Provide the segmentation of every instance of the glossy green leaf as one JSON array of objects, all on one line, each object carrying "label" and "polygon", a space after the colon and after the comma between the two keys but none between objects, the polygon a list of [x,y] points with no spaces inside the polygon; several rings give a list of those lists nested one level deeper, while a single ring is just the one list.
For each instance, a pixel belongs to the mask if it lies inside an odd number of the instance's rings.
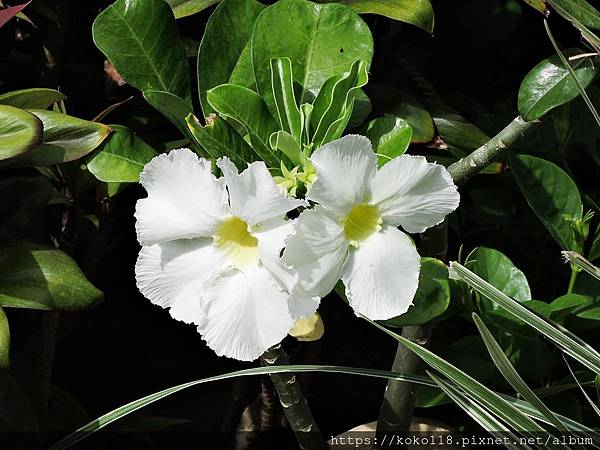
[{"label": "glossy green leaf", "polygon": [[190,16],[200,12],[209,7],[219,2],[221,0],[165,0],[171,7],[173,11],[174,16],[178,19],[184,17]]},{"label": "glossy green leaf", "polygon": [[272,167],[279,167],[279,161],[269,146],[270,135],[280,130],[263,99],[253,91],[241,86],[226,84],[214,88],[208,91],[207,96],[208,101],[211,105],[221,116],[232,119],[242,125],[248,134],[253,148],[263,161]]},{"label": "glossy green leaf", "polygon": [[364,134],[372,141],[373,149],[378,155],[378,165],[382,166],[393,158],[400,156],[405,153],[411,143],[412,135],[412,127],[403,119],[399,117],[387,116],[371,120]]},{"label": "glossy green leaf", "polygon": [[271,60],[272,90],[273,98],[275,103],[280,126],[282,130],[288,133],[300,144],[303,125],[301,114],[295,97],[293,76],[292,71],[292,64],[290,58],[276,58]]},{"label": "glossy green leaf", "polygon": [[114,132],[99,147],[87,164],[87,168],[98,180],[106,182],[138,182],[140,174],[144,167],[156,154],[153,148],[148,145],[135,133],[126,127],[118,125],[112,125]]},{"label": "glossy green leaf", "polygon": [[434,116],[434,122],[441,138],[450,149],[457,148],[470,152],[480,147],[489,141],[491,138],[476,126],[458,114],[452,113],[441,114]]},{"label": "glossy green leaf", "polygon": [[358,60],[353,63],[349,72],[335,75],[326,81],[314,102],[310,120],[312,135],[311,139],[314,144],[314,148],[318,148],[326,143],[339,138],[345,129],[352,114],[355,98],[360,88],[368,82],[368,64],[364,61]]},{"label": "glossy green leaf", "polygon": [[556,165],[543,159],[526,155],[510,155],[510,166],[519,186],[529,205],[563,250],[579,250],[579,245],[571,225],[571,221],[566,219],[580,220],[583,215],[583,208],[577,186],[571,178],[560,168]]},{"label": "glossy green leaf", "polygon": [[478,247],[469,254],[466,260],[465,264],[474,272],[509,296],[521,301],[531,300],[531,291],[527,280],[523,272],[517,268],[507,256],[497,250],[485,247]]},{"label": "glossy green leaf", "polygon": [[327,79],[335,75],[349,71],[355,60],[364,60],[369,67],[373,52],[373,41],[370,30],[364,21],[347,6],[338,4],[318,4],[303,0],[281,0],[263,11],[256,22],[252,38],[252,59],[258,92],[263,96],[272,114],[277,114],[271,90],[270,59],[289,56],[293,65],[292,69],[295,82],[301,87],[297,97],[299,103],[312,102]]},{"label": "glossy green leaf", "polygon": [[24,110],[12,106],[0,105],[0,160],[5,160],[26,153],[34,146],[38,144],[42,141],[43,125],[41,121],[34,115]]},{"label": "glossy green leaf", "polygon": [[143,95],[147,102],[160,112],[193,144],[194,141],[186,122],[186,118],[189,114],[193,114],[193,110],[191,106],[179,97],[170,93],[162,91],[146,90]]},{"label": "glossy green leaf", "polygon": [[444,313],[449,306],[450,298],[450,289],[448,279],[448,270],[444,263],[434,258],[422,258],[419,279],[419,285],[414,298],[413,303],[405,314],[392,319],[380,322],[388,326],[397,327],[421,325],[430,321]]},{"label": "glossy green leaf", "polygon": [[179,35],[172,11],[164,0],[118,0],[100,13],[94,22],[92,32],[95,44],[107,57],[124,80],[140,90],[155,90],[169,92],[190,103],[191,99],[189,68],[184,44]]},{"label": "glossy green leaf", "polygon": [[55,103],[66,99],[65,95],[57,90],[44,88],[33,88],[31,89],[27,89],[9,92],[0,95],[0,104],[12,106],[19,108],[45,109]]},{"label": "glossy green leaf", "polygon": [[291,135],[285,131],[281,130],[276,133],[272,134],[269,141],[271,148],[283,152],[294,165],[301,166],[305,163],[305,156],[302,151],[301,147],[297,140]]},{"label": "glossy green leaf", "polygon": [[255,21],[265,6],[255,0],[225,0],[215,9],[207,23],[202,41],[199,48],[197,61],[198,89],[203,114],[206,116],[215,111],[206,100],[206,92],[219,85],[229,83],[242,85],[251,89],[254,82],[250,49],[249,45]]},{"label": "glossy green leaf", "polygon": [[472,317],[478,329],[494,363],[503,376],[516,391],[526,400],[535,407],[560,431],[567,432],[567,428],[528,386],[515,369],[501,347],[496,341],[491,333],[477,314],[473,313]]},{"label": "glossy green leaf", "polygon": [[60,113],[43,110],[30,110],[43,124],[43,139],[41,144],[37,145],[24,155],[10,162],[11,166],[18,167],[53,165],[78,159],[88,154],[101,144],[112,131],[110,127],[99,123],[88,121]]},{"label": "glossy green leaf", "polygon": [[600,30],[600,12],[585,0],[547,0],[551,7],[557,6],[568,13],[573,18],[588,28]]},{"label": "glossy green leaf", "polygon": [[563,320],[567,315],[580,308],[592,304],[592,298],[588,296],[572,293],[561,296],[550,303],[551,317],[553,320],[558,322]]},{"label": "glossy green leaf", "polygon": [[434,137],[434,124],[432,116],[422,103],[412,95],[404,91],[384,85],[378,84],[369,84],[367,90],[373,101],[374,108],[373,112],[377,115],[391,115],[405,119],[411,126],[413,130],[412,143],[423,143],[430,142]]},{"label": "glossy green leaf", "polygon": [[223,156],[229,157],[240,170],[246,169],[246,163],[257,160],[257,155],[244,139],[239,135],[227,121],[220,117],[212,114],[207,117],[207,124],[203,127],[194,116],[190,114],[187,118],[187,124],[194,140],[200,147],[210,158],[217,159]]},{"label": "glossy green leaf", "polygon": [[10,332],[8,320],[4,311],[2,307],[0,307],[0,371],[4,370],[8,368],[10,364]]},{"label": "glossy green leaf", "polygon": [[[414,25],[430,33],[433,31],[434,23],[434,12],[430,0],[335,0],[339,3],[346,4],[359,14],[377,14]],[[328,2],[333,0],[318,0],[322,2]]]},{"label": "glossy green leaf", "polygon": [[[519,90],[518,99],[518,106],[521,116],[527,121],[538,119],[554,108],[570,101],[579,96],[579,90],[568,70],[562,63],[558,55],[554,55],[537,64],[524,78]],[[579,58],[570,63],[581,86],[585,88],[590,84],[598,72],[598,68],[589,60],[585,58]],[[564,52],[567,57],[581,52],[575,49],[571,49]]]},{"label": "glossy green leaf", "polygon": [[36,243],[24,241],[5,242],[0,247],[0,306],[44,310],[82,310],[97,305],[103,298],[102,292],[97,289],[88,281],[75,262],[68,255],[57,249]]},{"label": "glossy green leaf", "polygon": [[24,238],[28,236],[39,236],[43,234],[44,211],[52,195],[53,186],[47,178],[42,176],[29,177],[21,176],[5,177],[0,180],[0,192],[9,193],[0,204],[0,240]]},{"label": "glossy green leaf", "polygon": [[347,130],[352,130],[357,128],[364,124],[367,119],[371,113],[373,108],[371,101],[367,94],[362,89],[358,89],[355,94],[354,103],[351,116],[346,127]]},{"label": "glossy green leaf", "polygon": [[600,355],[596,350],[573,335],[565,329],[548,321],[531,311],[496,288],[468,269],[456,262],[451,262],[450,269],[454,274],[480,293],[499,305],[516,318],[524,322],[537,331],[543,336],[555,343],[563,352],[569,355],[596,373],[600,375]]}]

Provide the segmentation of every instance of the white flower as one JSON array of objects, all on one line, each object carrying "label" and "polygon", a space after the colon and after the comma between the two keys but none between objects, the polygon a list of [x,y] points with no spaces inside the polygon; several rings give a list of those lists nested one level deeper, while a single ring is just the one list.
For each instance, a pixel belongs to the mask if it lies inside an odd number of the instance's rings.
[{"label": "white flower", "polygon": [[271,346],[280,342],[293,326],[294,320],[289,310],[289,288],[297,282],[297,275],[281,264],[280,253],[294,224],[284,218],[287,212],[301,205],[303,201],[288,198],[278,189],[263,162],[252,163],[240,175],[232,162],[225,158],[216,161],[224,176],[218,179],[211,173],[211,164],[188,149],[179,149],[156,157],[146,165],[140,177],[140,182],[148,192],[148,197],[138,201],[136,208],[136,231],[142,247],[136,266],[137,285],[142,294],[154,303],[169,309],[173,317],[187,323],[195,323],[207,344],[218,354],[242,360],[254,360]]},{"label": "white flower", "polygon": [[357,135],[350,135],[317,149],[310,159],[317,172],[317,177],[306,198],[319,203],[313,210],[305,210],[297,220],[295,234],[289,238],[283,257],[284,261],[298,271],[300,288],[313,296],[322,297],[330,292],[339,278],[343,281],[349,302],[355,311],[375,320],[389,319],[405,313],[411,304],[418,285],[420,258],[410,237],[396,228],[400,226],[409,233],[420,233],[444,220],[445,216],[458,207],[459,195],[450,175],[443,166],[426,162],[425,157],[403,155],[392,160],[377,171],[377,158],[368,139]]}]

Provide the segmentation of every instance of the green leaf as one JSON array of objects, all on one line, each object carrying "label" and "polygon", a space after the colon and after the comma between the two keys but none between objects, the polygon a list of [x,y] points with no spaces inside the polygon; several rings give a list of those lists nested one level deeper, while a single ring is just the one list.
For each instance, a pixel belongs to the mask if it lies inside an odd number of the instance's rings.
[{"label": "green leaf", "polygon": [[567,428],[549,409],[529,387],[519,375],[512,365],[504,352],[485,325],[475,312],[472,316],[493,361],[497,368],[509,383],[522,397],[535,407],[560,431],[567,432]]},{"label": "green leaf", "polygon": [[118,125],[111,125],[114,131],[108,139],[103,142],[87,164],[88,169],[98,180],[106,182],[138,182],[140,174],[144,167],[156,154],[153,148],[148,145],[135,133],[126,127]]},{"label": "green leaf", "polygon": [[405,314],[399,316],[382,322],[384,325],[392,327],[399,327],[419,325],[426,323],[443,314],[449,306],[450,298],[450,290],[448,278],[448,270],[444,263],[434,258],[422,258],[419,279],[419,285],[414,298],[413,303]]},{"label": "green leaf", "polygon": [[498,304],[514,317],[524,322],[557,345],[563,352],[571,356],[596,373],[600,375],[600,354],[590,346],[560,326],[549,323],[543,318],[529,310],[517,301],[512,299],[465,267],[455,262],[451,262],[450,267],[454,274],[487,298]]},{"label": "green leaf", "polygon": [[16,241],[3,244],[0,248],[0,306],[45,310],[82,310],[97,305],[103,298],[102,292],[97,289],[88,281],[75,262],[68,255],[57,249],[31,242],[23,241]]},{"label": "green leaf", "polygon": [[162,91],[146,90],[143,95],[147,102],[160,112],[181,132],[183,136],[190,140],[191,143],[194,144],[194,140],[186,122],[186,118],[189,114],[193,114],[193,108],[187,103],[179,97],[170,93]]},{"label": "green leaf", "polygon": [[523,272],[517,268],[507,256],[497,250],[485,247],[477,247],[468,256],[465,263],[472,271],[509,296],[521,301],[531,300],[531,291],[527,280]]},{"label": "green leaf", "polygon": [[393,332],[363,316],[362,317],[366,320],[397,340],[411,350],[427,364],[447,377],[476,401],[480,403],[510,426],[526,435],[530,435],[534,432],[545,432],[545,430],[523,413],[518,410],[515,406],[467,374],[430,351],[415,343]]},{"label": "green leaf", "polygon": [[295,99],[292,70],[292,64],[290,59],[286,57],[284,58],[275,58],[270,61],[272,78],[272,92],[279,120],[280,128],[291,135],[298,143],[301,143],[302,131],[303,127],[302,118],[298,105]]},{"label": "green leaf", "polygon": [[[579,96],[579,91],[576,83],[567,69],[562,63],[558,55],[554,55],[539,63],[525,76],[519,90],[518,99],[518,106],[521,116],[527,121],[538,119],[554,108],[570,101]],[[581,86],[585,88],[590,84],[598,72],[598,68],[588,58],[579,58],[570,63]],[[564,52],[568,57],[582,52],[575,49],[571,49]]]},{"label": "green leaf", "polygon": [[0,160],[5,160],[26,153],[34,146],[42,142],[43,124],[36,116],[24,110],[12,106],[0,105]]},{"label": "green leaf", "polygon": [[524,444],[517,445],[516,442],[519,442],[519,438],[514,434],[493,414],[479,403],[473,400],[451,384],[436,376],[427,370],[427,373],[430,377],[442,390],[449,397],[464,411],[488,432],[499,439],[508,438],[504,447],[515,450],[532,449],[528,445]]},{"label": "green leaf", "polygon": [[589,261],[578,253],[571,251],[563,251],[562,253],[565,258],[574,265],[586,272],[600,282],[600,268],[595,266]]},{"label": "green leaf", "polygon": [[547,16],[549,12],[547,7],[546,4],[545,0],[523,0],[524,2],[532,7],[546,16]]},{"label": "green leaf", "polygon": [[19,108],[45,109],[55,103],[66,99],[65,95],[57,90],[44,88],[33,88],[31,89],[17,90],[0,95],[0,104],[12,106]]},{"label": "green leaf", "polygon": [[277,113],[271,90],[270,60],[279,57],[290,57],[294,79],[301,88],[296,97],[299,103],[312,103],[327,79],[335,75],[349,71],[355,60],[364,60],[369,67],[373,52],[373,41],[370,30],[364,21],[347,6],[338,4],[318,4],[303,0],[282,0],[264,10],[257,19],[254,29],[251,47],[252,59],[258,92],[265,100],[273,116]]},{"label": "green leaf", "polygon": [[566,11],[570,16],[585,26],[589,28],[600,30],[600,12],[591,5],[585,0],[548,0],[548,3],[553,7],[557,6],[561,9]]},{"label": "green leaf", "polygon": [[351,116],[346,127],[346,130],[350,130],[355,129],[363,125],[371,113],[372,111],[372,104],[370,99],[367,95],[362,89],[358,89],[355,94],[354,103]]},{"label": "green leaf", "polygon": [[4,433],[3,440],[5,444],[5,436],[7,436],[12,432],[18,432],[19,444],[19,449],[35,449],[42,448],[41,435],[38,420],[31,402],[27,395],[19,383],[8,373],[4,373],[0,372],[0,429]]},{"label": "green leaf", "polygon": [[218,86],[208,91],[207,98],[212,107],[222,116],[234,120],[243,126],[248,134],[253,148],[263,161],[270,167],[279,167],[279,160],[271,150],[269,143],[270,135],[280,130],[264,101],[259,95],[247,88],[235,85],[227,84]]},{"label": "green leaf", "polygon": [[194,116],[190,114],[187,118],[187,124],[195,142],[199,145],[210,158],[217,159],[223,156],[228,156],[240,170],[247,168],[245,164],[256,160],[257,156],[253,149],[246,142],[233,128],[226,120],[213,114],[209,115],[206,126],[202,126]]},{"label": "green leaf", "polygon": [[571,178],[560,168],[556,165],[543,159],[526,155],[509,155],[510,166],[518,184],[529,205],[563,250],[580,250],[570,219],[575,220],[581,220],[583,215],[583,208],[577,186]]},{"label": "green leaf", "polygon": [[[433,32],[434,22],[434,12],[430,0],[334,0],[340,3],[348,4],[355,11],[360,14],[377,14],[414,25],[430,33]],[[328,2],[333,0],[318,0],[322,2]]]},{"label": "green leaf", "polygon": [[588,296],[570,293],[562,296],[556,299],[550,304],[551,314],[551,318],[555,321],[562,321],[564,318],[575,310],[592,303],[592,298]]},{"label": "green leaf", "polygon": [[392,159],[405,153],[411,143],[412,135],[412,128],[407,121],[399,117],[390,116],[386,116],[370,121],[364,134],[372,141],[373,149],[378,155],[378,164],[380,167]]},{"label": "green leaf", "polygon": [[43,234],[44,211],[51,197],[53,188],[51,183],[46,177],[40,176],[33,177],[17,176],[0,179],[0,192],[11,193],[4,198],[0,205],[0,240],[22,238],[29,236],[38,236]]},{"label": "green leaf", "polygon": [[36,146],[20,157],[10,162],[11,166],[17,167],[40,166],[58,164],[78,159],[94,150],[112,131],[110,127],[99,123],[88,121],[52,111],[40,110],[30,110],[43,124],[43,139],[41,144]]},{"label": "green leaf", "polygon": [[480,147],[489,141],[491,138],[476,126],[458,114],[451,113],[437,115],[434,119],[434,122],[441,138],[450,149],[456,148],[470,152]]},{"label": "green leaf", "polygon": [[92,31],[95,44],[107,57],[124,80],[141,91],[154,90],[169,92],[180,97],[187,102],[191,102],[191,93],[188,63],[184,44],[179,35],[173,14],[168,4],[162,0],[118,0],[100,13],[94,22]]},{"label": "green leaf", "polygon": [[10,364],[10,332],[8,320],[4,311],[2,307],[0,307],[0,371],[4,370],[8,368]]},{"label": "green leaf", "polygon": [[378,115],[391,115],[405,119],[411,126],[413,130],[412,143],[424,143],[429,142],[433,139],[435,130],[433,120],[431,115],[422,103],[410,94],[404,91],[384,85],[370,84],[368,87],[368,92],[375,106],[374,113]]},{"label": "green leaf", "polygon": [[276,149],[284,153],[294,165],[301,166],[305,163],[305,157],[297,140],[285,131],[281,130],[276,133],[272,134],[269,140],[271,148]]},{"label": "green leaf", "polygon": [[219,2],[221,0],[166,0],[166,1],[172,9],[174,15],[176,19],[189,16],[198,13],[211,6]]},{"label": "green leaf", "polygon": [[198,84],[198,89],[202,110],[205,117],[215,111],[206,100],[206,92],[215,87],[222,84],[240,84],[251,89],[254,82],[250,49],[250,42],[255,21],[265,6],[255,0],[224,0],[215,10],[208,20],[198,52],[197,66]]},{"label": "green leaf", "polygon": [[368,64],[362,60],[358,60],[353,63],[349,72],[336,75],[330,78],[323,84],[322,88],[314,102],[310,120],[312,135],[312,140],[315,149],[327,143],[340,137],[345,129],[351,117],[355,98],[360,88],[368,83]]}]

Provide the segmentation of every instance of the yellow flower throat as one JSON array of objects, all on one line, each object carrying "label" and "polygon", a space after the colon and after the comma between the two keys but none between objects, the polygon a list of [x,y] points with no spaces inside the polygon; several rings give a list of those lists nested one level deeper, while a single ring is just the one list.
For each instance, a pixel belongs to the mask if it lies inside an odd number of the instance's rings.
[{"label": "yellow flower throat", "polygon": [[345,237],[349,241],[351,245],[358,247],[361,242],[365,240],[375,232],[380,230],[382,221],[378,206],[366,204],[360,204],[353,207],[346,217],[342,222]]},{"label": "yellow flower throat", "polygon": [[221,249],[229,258],[231,263],[237,268],[243,268],[258,262],[258,240],[250,233],[249,228],[246,222],[237,217],[231,217],[223,222],[217,227],[214,239],[215,246]]}]

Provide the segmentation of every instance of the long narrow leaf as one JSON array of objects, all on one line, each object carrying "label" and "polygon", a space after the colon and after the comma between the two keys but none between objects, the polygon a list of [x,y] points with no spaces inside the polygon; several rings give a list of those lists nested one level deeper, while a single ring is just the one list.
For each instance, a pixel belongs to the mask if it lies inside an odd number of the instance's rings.
[{"label": "long narrow leaf", "polygon": [[[507,401],[502,397],[456,367],[428,350],[393,332],[387,329],[383,326],[361,315],[365,319],[406,346],[421,358],[426,363],[446,376],[478,402],[479,402],[516,430],[527,436],[534,436],[534,433],[547,433],[547,431],[526,415],[520,412],[514,405]],[[547,448],[568,448],[561,445],[555,446],[549,442]]]},{"label": "long narrow leaf", "polygon": [[562,254],[565,259],[583,270],[595,278],[600,280],[600,268],[597,267],[577,252],[571,251],[563,251]]},{"label": "long narrow leaf", "polygon": [[441,390],[472,418],[487,431],[495,437],[507,437],[508,439],[505,444],[506,448],[517,450],[531,450],[531,448],[525,444],[516,445],[515,442],[519,442],[519,438],[514,434],[501,422],[492,414],[480,404],[473,400],[449,383],[428,371],[427,372],[430,378],[439,386]]},{"label": "long narrow leaf", "polygon": [[563,352],[571,356],[597,374],[600,374],[600,354],[588,345],[584,345],[579,341],[568,335],[556,325],[550,323],[508,296],[457,262],[451,262],[450,267],[456,275],[477,291],[509,312],[510,314],[523,321],[547,338],[554,342]]},{"label": "long narrow leaf", "polygon": [[495,365],[504,377],[519,394],[535,407],[559,430],[563,432],[567,432],[567,428],[550,410],[529,387],[514,368],[502,349],[498,344],[491,333],[477,314],[473,313],[472,317],[480,333],[488,351]]}]

